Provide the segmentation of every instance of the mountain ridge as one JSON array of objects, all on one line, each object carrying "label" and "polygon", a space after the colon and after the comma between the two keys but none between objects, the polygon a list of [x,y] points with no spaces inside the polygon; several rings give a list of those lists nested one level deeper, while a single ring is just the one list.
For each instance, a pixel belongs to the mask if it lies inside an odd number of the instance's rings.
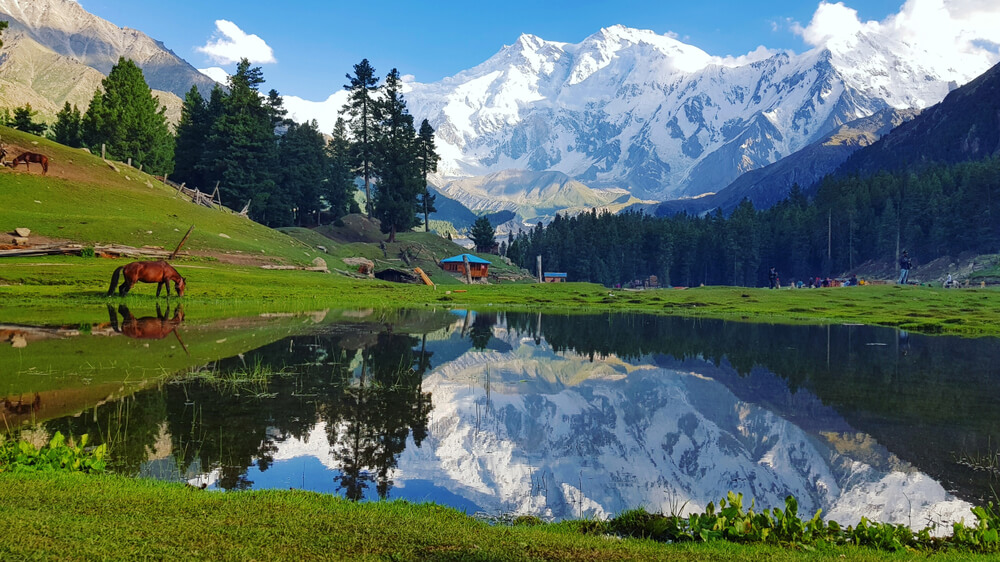
[{"label": "mountain ridge", "polygon": [[933,163],[951,164],[1000,155],[1000,64],[997,64],[969,83],[949,93],[942,102],[928,109],[912,120],[903,124],[870,146],[853,154],[836,171],[837,176],[858,173],[868,175],[882,170],[891,171]]},{"label": "mountain ridge", "polygon": [[845,40],[799,54],[783,51],[738,61],[723,59],[654,32],[616,26],[603,29],[577,44],[557,43],[525,34],[482,64],[432,84],[409,83],[408,98],[413,114],[428,117],[437,130],[444,160],[440,168],[444,176],[479,176],[506,169],[561,172],[592,187],[621,187],[640,197],[662,199],[719,190],[743,173],[767,165],[821,138],[840,125],[888,108],[923,108],[938,102],[955,84],[972,78],[944,65],[916,61],[912,46],[863,31]]},{"label": "mountain ridge", "polygon": [[138,30],[119,26],[90,13],[73,0],[0,0],[0,19],[9,20],[9,32],[21,31],[33,40],[59,54],[96,70],[106,76],[121,56],[131,59],[142,69],[147,82],[151,88],[171,92],[180,98],[195,84],[207,95],[215,83],[164,45]]}]

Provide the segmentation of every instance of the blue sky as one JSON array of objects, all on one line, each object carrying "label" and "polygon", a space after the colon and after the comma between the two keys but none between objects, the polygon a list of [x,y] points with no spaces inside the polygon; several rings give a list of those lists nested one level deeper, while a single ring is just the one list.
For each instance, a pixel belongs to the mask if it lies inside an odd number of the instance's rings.
[{"label": "blue sky", "polygon": [[[238,42],[237,53],[257,53],[269,90],[319,101],[341,88],[352,65],[367,57],[381,76],[394,67],[422,82],[432,82],[479,64],[526,32],[549,40],[576,43],[602,28],[617,24],[675,34],[677,38],[717,56],[742,55],[762,45],[772,49],[790,49],[799,53],[809,48],[800,29],[812,20],[820,3],[785,0],[765,2],[707,0],[695,1],[578,0],[557,2],[514,0],[495,2],[395,0],[262,2],[255,0],[174,0],[168,3],[145,0],[78,0],[85,9],[120,26],[138,29],[160,41],[197,68],[220,67],[230,72],[235,65],[223,58],[209,56],[203,49],[211,42]],[[850,0],[846,2],[861,21],[883,20],[900,11],[902,0]],[[963,0],[967,3],[992,4],[995,0]],[[943,2],[956,0],[909,0],[914,2]]]}]

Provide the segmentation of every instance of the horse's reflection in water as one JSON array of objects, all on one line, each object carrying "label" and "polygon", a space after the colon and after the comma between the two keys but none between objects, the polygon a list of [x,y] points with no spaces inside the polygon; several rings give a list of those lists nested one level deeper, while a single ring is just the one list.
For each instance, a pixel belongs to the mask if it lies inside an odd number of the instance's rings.
[{"label": "horse's reflection in water", "polygon": [[[130,338],[143,339],[162,339],[172,332],[186,353],[190,355],[176,328],[184,321],[183,305],[177,304],[171,318],[169,306],[166,313],[163,313],[159,303],[156,303],[156,316],[151,316],[136,318],[124,304],[118,305],[117,313],[111,304],[107,305],[112,328],[116,331]],[[122,316],[121,323],[119,323],[118,314]]]},{"label": "horse's reflection in water", "polygon": [[22,397],[15,402],[8,397],[3,400],[3,408],[12,415],[19,416],[23,416],[38,412],[40,410],[41,402],[41,398],[38,392],[35,392],[33,401],[29,402],[25,401]]}]

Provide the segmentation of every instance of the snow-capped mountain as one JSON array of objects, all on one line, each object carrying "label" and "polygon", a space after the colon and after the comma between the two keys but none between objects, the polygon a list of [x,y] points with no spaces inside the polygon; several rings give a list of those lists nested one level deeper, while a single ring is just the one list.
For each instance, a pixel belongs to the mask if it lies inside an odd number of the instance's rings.
[{"label": "snow-capped mountain", "polygon": [[413,114],[428,118],[435,127],[444,160],[439,170],[446,176],[476,176],[507,169],[556,170],[593,187],[625,187],[640,197],[661,199],[717,191],[744,172],[766,165],[815,141],[842,124],[886,108],[922,108],[939,102],[951,88],[974,77],[944,61],[916,55],[915,47],[867,29],[801,54],[786,52],[767,53],[754,60],[720,59],[675,39],[649,31],[616,26],[603,29],[578,44],[557,43],[526,34],[480,65],[434,84],[413,83],[407,97]]},{"label": "snow-capped mountain", "polygon": [[[434,83],[406,83],[406,95],[411,113],[436,127],[441,162],[438,173],[445,179],[483,176],[507,170],[558,171],[592,188],[625,188],[638,198],[662,200],[719,191],[745,172],[768,165],[830,134],[839,126],[888,108],[921,109],[937,103],[951,90],[987,70],[1000,56],[995,53],[956,61],[887,31],[889,26],[861,26],[856,33],[830,39],[805,53],[760,49],[744,57],[716,57],[664,34],[612,25],[575,44],[549,41],[525,34],[480,65]],[[339,91],[322,103],[286,97],[289,112],[299,120],[316,118],[326,130],[347,96]]]}]

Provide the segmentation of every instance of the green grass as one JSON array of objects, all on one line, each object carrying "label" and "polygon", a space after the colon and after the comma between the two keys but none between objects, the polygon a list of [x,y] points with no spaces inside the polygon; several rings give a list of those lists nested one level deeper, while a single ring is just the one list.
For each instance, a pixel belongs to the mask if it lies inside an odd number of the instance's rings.
[{"label": "green grass", "polygon": [[[193,252],[210,250],[223,253],[260,255],[282,263],[307,264],[318,252],[282,233],[233,214],[193,204],[174,190],[151,176],[119,163],[117,172],[96,156],[9,128],[0,127],[0,135],[5,145],[33,146],[32,150],[48,155],[51,160],[49,172],[45,176],[35,170],[0,168],[0,231],[5,233],[17,227],[30,228],[33,235],[76,241],[84,244],[115,243],[139,247],[145,245],[174,249],[192,224],[196,227],[182,249]],[[223,202],[239,208],[244,202]]]},{"label": "green grass", "polygon": [[[300,491],[258,491],[219,493],[199,490],[184,485],[106,475],[58,474],[4,474],[0,477],[0,559],[101,560],[148,558],[163,559],[259,560],[369,559],[392,560],[805,560],[823,559],[854,560],[897,560],[907,558],[860,548],[826,548],[811,552],[777,547],[743,546],[725,542],[666,545],[643,539],[625,539],[582,532],[589,527],[584,521],[526,526],[491,526],[452,509],[432,504],[415,505],[403,502],[354,503],[332,496]],[[934,554],[936,560],[967,559],[953,555]]]},{"label": "green grass", "polygon": [[[618,291],[587,283],[423,286],[393,284],[313,272],[269,270],[202,260],[177,260],[174,265],[187,279],[188,291],[183,300],[188,311],[198,311],[204,317],[222,317],[248,313],[364,307],[444,306],[454,308],[501,308],[573,313],[623,311],[776,323],[859,323],[897,327],[920,333],[974,336],[1000,336],[1000,291],[995,288],[950,290],[929,287],[885,285],[807,290],[773,290],[732,287],[707,287],[676,290]],[[86,307],[120,300],[105,297],[112,272],[123,260],[54,256],[41,258],[9,258],[0,260],[0,297],[5,305],[0,312],[0,322],[33,323],[47,318],[61,323],[85,321],[80,312]],[[126,299],[128,303],[149,307],[154,301],[155,285],[139,284]]]}]

